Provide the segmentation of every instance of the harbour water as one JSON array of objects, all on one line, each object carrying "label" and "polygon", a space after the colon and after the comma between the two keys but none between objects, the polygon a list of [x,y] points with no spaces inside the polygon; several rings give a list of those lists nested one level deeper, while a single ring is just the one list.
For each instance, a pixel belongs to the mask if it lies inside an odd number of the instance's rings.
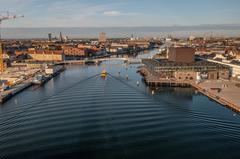
[{"label": "harbour water", "polygon": [[[99,66],[91,66],[69,65],[66,71],[61,74],[57,77],[49,81],[42,87],[31,87],[0,106],[0,158],[100,158],[194,158],[209,158],[213,159],[240,158],[240,154],[239,150],[240,146],[240,116],[197,92],[192,88],[160,88],[153,90],[145,86],[141,76],[136,73],[138,65],[127,65],[120,61],[105,61]],[[104,80],[99,75],[104,68],[109,74]],[[139,86],[135,83],[139,80]],[[128,80],[125,78],[128,74]]]}]

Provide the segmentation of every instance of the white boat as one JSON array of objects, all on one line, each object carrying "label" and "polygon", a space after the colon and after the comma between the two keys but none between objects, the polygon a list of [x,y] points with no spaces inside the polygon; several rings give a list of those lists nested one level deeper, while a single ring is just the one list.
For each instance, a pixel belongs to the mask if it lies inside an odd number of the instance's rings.
[{"label": "white boat", "polygon": [[51,76],[40,75],[36,75],[38,76],[35,76],[32,82],[34,84],[38,85],[42,84],[51,79]]}]

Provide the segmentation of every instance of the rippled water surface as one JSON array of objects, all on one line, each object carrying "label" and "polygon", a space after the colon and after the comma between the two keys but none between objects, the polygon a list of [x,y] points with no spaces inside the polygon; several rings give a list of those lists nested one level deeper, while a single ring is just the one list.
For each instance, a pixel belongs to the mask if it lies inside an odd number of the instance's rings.
[{"label": "rippled water surface", "polygon": [[[65,72],[48,82],[42,87],[32,87],[21,93],[0,107],[0,158],[107,158],[198,158],[225,159],[240,158],[240,122],[239,115],[210,100],[206,97],[198,93],[193,88],[159,88],[154,90],[154,95],[152,95],[152,90],[146,87],[141,80],[141,76],[136,73],[137,65],[126,65],[120,61],[107,61],[98,66],[69,66]],[[98,74],[105,68],[110,74],[106,79],[102,79]],[[136,81],[140,81],[140,85],[136,86]],[[129,79],[125,78],[128,73]]]}]

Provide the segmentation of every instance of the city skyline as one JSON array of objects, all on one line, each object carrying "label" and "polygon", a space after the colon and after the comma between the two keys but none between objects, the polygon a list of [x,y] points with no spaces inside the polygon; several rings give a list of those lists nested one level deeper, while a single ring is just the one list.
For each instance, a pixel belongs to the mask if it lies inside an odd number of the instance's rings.
[{"label": "city skyline", "polygon": [[161,1],[153,0],[148,1],[144,0],[140,1],[134,0],[114,0],[104,0],[100,2],[95,0],[90,1],[82,0],[70,0],[66,1],[60,0],[54,0],[50,1],[44,0],[26,0],[23,2],[20,0],[1,0],[0,12],[9,11],[14,14],[24,14],[25,18],[12,21],[8,21],[4,22],[3,27],[125,27],[148,26],[173,26],[177,25],[182,26],[192,26],[208,24],[211,25],[220,24],[240,24],[238,16],[240,12],[238,8],[240,2],[236,0],[213,0],[210,2],[206,0],[200,1],[193,1],[187,0],[181,1],[173,0],[169,1],[159,0]]}]

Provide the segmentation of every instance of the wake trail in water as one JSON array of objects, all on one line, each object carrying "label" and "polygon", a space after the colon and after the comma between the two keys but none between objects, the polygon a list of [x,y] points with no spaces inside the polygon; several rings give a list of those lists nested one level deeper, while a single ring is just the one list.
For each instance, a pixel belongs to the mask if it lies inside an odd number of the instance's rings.
[{"label": "wake trail in water", "polygon": [[[57,92],[52,95],[42,98],[36,101],[33,101],[26,104],[20,106],[21,108],[29,105],[33,105],[29,107],[24,108],[26,109],[21,109],[21,111],[17,113],[13,116],[12,117],[5,120],[1,121],[0,126],[3,126],[9,124],[8,120],[9,121],[19,118],[22,113],[24,113],[35,106],[42,103],[47,100],[57,95],[70,89],[71,89],[77,85],[81,84],[87,81],[88,80],[98,77],[101,74],[98,74],[91,76],[85,79],[79,81],[66,88],[63,89]],[[17,110],[9,112],[10,113],[18,111]]]}]

